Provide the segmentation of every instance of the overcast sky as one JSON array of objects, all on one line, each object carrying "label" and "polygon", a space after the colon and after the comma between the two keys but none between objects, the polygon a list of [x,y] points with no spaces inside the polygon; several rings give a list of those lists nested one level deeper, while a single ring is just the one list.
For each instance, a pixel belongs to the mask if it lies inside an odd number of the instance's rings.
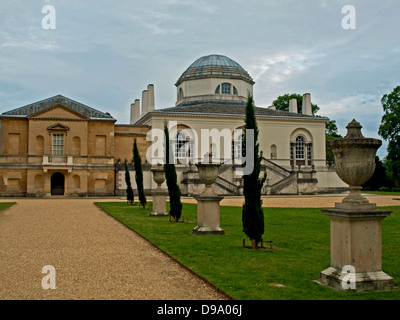
[{"label": "overcast sky", "polygon": [[[277,96],[287,93],[311,93],[312,102],[321,107],[318,114],[336,120],[341,134],[346,134],[345,126],[354,118],[362,124],[364,136],[380,138],[377,133],[383,112],[380,102],[381,97],[400,84],[400,2],[396,0],[362,0],[352,1],[330,0],[221,0],[217,1],[199,0],[149,0],[145,1],[127,0],[110,1],[100,0],[0,0],[0,113],[60,94],[105,112],[110,112],[121,124],[129,122],[130,104],[136,99],[141,99],[141,93],[151,83],[155,85],[156,109],[174,106],[176,99],[176,81],[189,65],[202,55],[223,54],[238,62],[255,79],[254,96],[257,106],[268,107]],[[44,29],[42,7],[50,4],[56,9],[56,29]],[[356,29],[343,29],[342,20],[347,14],[341,12],[344,5],[352,5],[356,11]],[[377,154],[382,158],[386,153],[386,142]]]}]

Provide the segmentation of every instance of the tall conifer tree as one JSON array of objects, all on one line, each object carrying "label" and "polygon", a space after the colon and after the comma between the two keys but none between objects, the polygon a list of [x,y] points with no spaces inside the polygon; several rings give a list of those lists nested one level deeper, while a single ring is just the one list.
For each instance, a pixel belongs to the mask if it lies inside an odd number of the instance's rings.
[{"label": "tall conifer tree", "polygon": [[133,158],[135,170],[135,177],[137,188],[139,200],[140,204],[145,208],[147,200],[144,192],[143,181],[143,175],[141,159],[138,149],[136,139],[134,139],[133,154]]},{"label": "tall conifer tree", "polygon": [[253,130],[254,134],[254,141],[253,145],[246,145],[246,132],[243,141],[243,152],[250,152],[254,153],[254,168],[251,174],[243,176],[244,181],[243,190],[245,201],[242,210],[242,214],[243,232],[249,237],[251,241],[255,240],[256,244],[261,242],[264,231],[264,219],[261,196],[261,190],[266,178],[266,171],[261,179],[260,176],[262,157],[259,152],[258,133],[258,129],[255,114],[253,97],[249,95],[246,107],[245,129]]},{"label": "tall conifer tree", "polygon": [[126,191],[127,193],[127,202],[131,204],[135,203],[134,202],[134,197],[133,188],[132,190],[130,175],[128,166],[127,161],[126,159],[125,161],[125,179],[127,187]]},{"label": "tall conifer tree", "polygon": [[172,148],[170,148],[169,131],[166,120],[164,124],[165,144],[165,158],[164,168],[169,195],[170,201],[170,210],[169,214],[177,221],[180,219],[182,212],[182,204],[180,199],[181,195],[179,185],[178,187],[177,180],[176,169],[174,164],[173,157]]}]

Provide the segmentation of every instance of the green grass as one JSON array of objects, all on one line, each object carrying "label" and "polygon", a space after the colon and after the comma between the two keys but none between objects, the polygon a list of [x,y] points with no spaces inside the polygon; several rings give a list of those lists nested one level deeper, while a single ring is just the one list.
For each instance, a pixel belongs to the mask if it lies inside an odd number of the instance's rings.
[{"label": "green grass", "polygon": [[364,191],[363,189],[362,193],[369,194],[384,195],[391,196],[389,195],[396,196],[400,196],[400,192],[386,191]]},{"label": "green grass", "polygon": [[14,202],[3,202],[5,203],[0,203],[0,212],[10,207],[16,203]]},{"label": "green grass", "polygon": [[[400,290],[398,286],[400,278],[400,207],[387,208],[394,212],[382,222],[383,262],[383,270],[395,279],[395,290],[388,292],[371,292],[367,293],[345,292],[338,292],[315,283],[313,280],[318,280],[320,272],[330,266],[330,250],[329,219],[318,209],[264,208],[265,224],[264,240],[273,240],[274,246],[273,250],[267,249],[253,250],[242,247],[242,239],[246,238],[242,230],[240,207],[221,207],[221,226],[225,231],[226,235],[192,235],[191,231],[196,225],[196,204],[183,204],[183,216],[190,218],[188,223],[170,223],[168,217],[149,217],[150,210],[139,210],[136,206],[132,207],[122,203],[97,203],[97,205],[146,238],[162,250],[217,286],[235,299],[265,300],[270,299],[301,300],[366,299],[400,299]],[[272,284],[281,284],[286,287],[276,287]]]}]

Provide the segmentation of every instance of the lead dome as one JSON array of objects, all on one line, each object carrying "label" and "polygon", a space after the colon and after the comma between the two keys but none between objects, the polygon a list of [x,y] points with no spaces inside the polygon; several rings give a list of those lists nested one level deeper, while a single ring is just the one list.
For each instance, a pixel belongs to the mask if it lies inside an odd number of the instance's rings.
[{"label": "lead dome", "polygon": [[189,104],[195,104],[199,102],[228,102],[245,103],[247,99],[248,93],[252,94],[254,82],[252,78],[246,70],[237,62],[223,55],[213,54],[212,55],[204,56],[193,62],[182,74],[176,83],[177,91],[177,101],[176,105]]}]

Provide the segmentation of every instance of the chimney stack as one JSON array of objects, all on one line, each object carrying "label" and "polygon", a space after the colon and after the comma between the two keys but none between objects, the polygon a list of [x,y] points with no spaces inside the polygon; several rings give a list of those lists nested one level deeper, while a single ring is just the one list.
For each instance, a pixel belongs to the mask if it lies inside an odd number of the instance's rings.
[{"label": "chimney stack", "polygon": [[148,111],[148,92],[147,90],[143,90],[142,95],[142,108],[141,117],[143,117]]},{"label": "chimney stack", "polygon": [[131,105],[131,113],[130,124],[134,124],[135,123],[140,119],[140,100],[138,99],[136,99],[134,103],[134,104]]},{"label": "chimney stack", "polygon": [[151,112],[151,111],[155,110],[155,99],[154,90],[154,86],[153,84],[149,84],[147,88],[148,95],[147,108],[147,112]]},{"label": "chimney stack", "polygon": [[[298,113],[297,103],[297,99],[296,98],[292,98],[291,100],[290,98],[289,105],[289,112],[296,113]],[[304,101],[303,102],[304,104]]]},{"label": "chimney stack", "polygon": [[310,93],[307,93],[303,95],[302,112],[305,115],[310,115],[311,117],[312,113],[311,97]]}]

